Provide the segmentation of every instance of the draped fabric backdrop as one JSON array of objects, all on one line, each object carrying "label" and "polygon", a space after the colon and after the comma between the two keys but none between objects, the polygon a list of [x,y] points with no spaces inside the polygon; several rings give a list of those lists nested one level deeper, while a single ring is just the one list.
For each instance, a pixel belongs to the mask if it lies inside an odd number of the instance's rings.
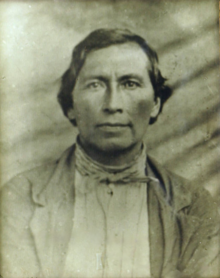
[{"label": "draped fabric backdrop", "polygon": [[162,0],[142,1],[138,0],[86,1],[55,1],[0,1],[1,19],[1,144],[1,184],[5,183],[16,174],[52,160],[58,158],[63,151],[74,142],[77,132],[63,115],[56,98],[62,75],[69,65],[72,49],[77,43],[93,30],[97,28],[108,27],[112,28],[116,27],[127,28],[141,35],[158,51],[162,73],[168,78],[168,83],[174,88],[174,94],[165,105],[164,109],[157,122],[149,128],[146,138],[148,145],[149,153],[169,169],[207,188],[215,198],[219,202],[220,156],[219,133],[219,81],[218,0]]}]

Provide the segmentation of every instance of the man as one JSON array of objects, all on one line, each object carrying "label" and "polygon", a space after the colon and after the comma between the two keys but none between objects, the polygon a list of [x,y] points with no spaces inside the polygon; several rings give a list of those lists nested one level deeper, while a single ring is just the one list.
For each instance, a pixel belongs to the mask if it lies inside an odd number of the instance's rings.
[{"label": "man", "polygon": [[58,97],[64,113],[79,131],[77,142],[64,153],[58,161],[22,174],[13,179],[2,189],[2,277],[166,277],[218,277],[218,223],[217,210],[208,192],[167,171],[146,154],[146,147],[143,141],[149,124],[154,123],[164,104],[171,94],[159,69],[157,55],[150,47],[143,38],[127,30],[115,29],[101,29],[93,32],[75,47],[70,66],[63,76],[61,88]]}]

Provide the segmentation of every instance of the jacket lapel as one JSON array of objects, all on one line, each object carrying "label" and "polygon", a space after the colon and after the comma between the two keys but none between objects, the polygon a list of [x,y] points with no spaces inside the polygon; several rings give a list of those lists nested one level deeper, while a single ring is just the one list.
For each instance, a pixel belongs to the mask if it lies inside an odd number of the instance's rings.
[{"label": "jacket lapel", "polygon": [[44,277],[60,277],[64,266],[66,254],[73,224],[74,190],[74,155],[73,157],[74,147],[66,151],[58,162],[55,171],[47,184],[41,192],[39,188],[33,188],[33,199],[37,205],[32,219],[30,225],[35,242],[38,256]]},{"label": "jacket lapel", "polygon": [[161,210],[157,196],[157,194],[156,196],[154,190],[151,185],[150,187],[151,182],[148,186],[148,191],[147,195],[148,199],[148,208],[149,230],[150,252],[150,258],[151,276],[154,277],[160,277],[160,275],[162,271],[164,256],[164,245],[163,228],[161,220]]},{"label": "jacket lapel", "polygon": [[[191,203],[191,194],[184,185],[184,180],[170,173],[160,166],[156,161],[149,157],[146,169],[148,175],[159,178],[160,182],[150,182],[148,186],[148,202],[149,224],[150,250],[151,276],[153,277],[180,277],[180,273],[177,269],[178,261],[185,243],[183,236],[183,228],[187,222],[192,221],[191,217],[185,215],[182,211],[183,209],[188,207]],[[187,224],[187,235],[191,236],[195,231],[197,227],[196,225],[192,226]],[[184,220],[185,224],[181,224]]]}]

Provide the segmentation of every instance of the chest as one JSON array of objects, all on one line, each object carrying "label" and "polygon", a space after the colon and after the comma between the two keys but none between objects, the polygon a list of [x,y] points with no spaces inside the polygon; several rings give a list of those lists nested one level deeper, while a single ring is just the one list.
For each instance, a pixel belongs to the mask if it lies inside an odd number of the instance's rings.
[{"label": "chest", "polygon": [[142,183],[121,185],[112,183],[108,184],[104,183],[100,183],[90,178],[83,177],[76,171],[75,180],[75,193],[74,216],[74,221],[71,239],[69,243],[68,252],[65,267],[65,274],[77,274],[77,277],[150,277],[149,231],[147,205],[147,185]]}]

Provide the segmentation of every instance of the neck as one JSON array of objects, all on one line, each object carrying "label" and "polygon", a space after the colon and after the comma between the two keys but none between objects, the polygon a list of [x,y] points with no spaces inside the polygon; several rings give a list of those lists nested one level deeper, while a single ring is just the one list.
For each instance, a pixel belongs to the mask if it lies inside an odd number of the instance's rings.
[{"label": "neck", "polygon": [[96,147],[92,145],[88,145],[78,140],[78,142],[87,154],[89,156],[94,160],[98,162],[99,163],[110,166],[121,166],[127,164],[128,164],[140,153],[142,145],[142,142],[136,144],[131,146],[128,148],[121,150],[105,151],[101,150]]}]

